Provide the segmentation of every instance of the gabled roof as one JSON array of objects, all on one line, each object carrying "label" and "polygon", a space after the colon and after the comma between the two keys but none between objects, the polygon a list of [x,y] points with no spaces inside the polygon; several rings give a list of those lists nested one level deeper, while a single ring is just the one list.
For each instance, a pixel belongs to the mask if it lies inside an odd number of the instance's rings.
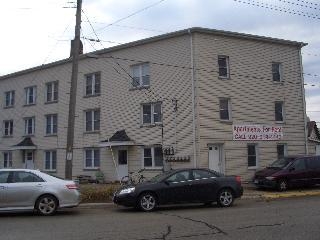
[{"label": "gabled roof", "polygon": [[[300,48],[307,45],[306,43],[286,40],[268,37],[249,34],[240,33],[228,31],[219,30],[204,28],[196,27],[186,29],[169,33],[156,36],[116,46],[96,51],[86,54],[80,55],[79,60],[84,59],[90,57],[90,55],[98,55],[107,53],[132,47],[154,42],[185,35],[193,33],[202,33],[216,35],[232,37],[236,38],[252,40],[268,42],[280,44],[289,45],[295,46]],[[43,65],[28,69],[20,71],[2,76],[0,76],[0,81],[11,77],[14,77],[29,73],[36,71],[53,67],[67,63],[70,63],[72,60],[72,58],[68,58],[62,60]]]},{"label": "gabled roof", "polygon": [[37,146],[35,145],[30,137],[25,137],[21,142],[11,147],[11,149],[18,150],[23,150],[36,149]]},{"label": "gabled roof", "polygon": [[115,146],[128,146],[135,145],[135,144],[127,135],[125,130],[119,130],[110,138],[106,140],[100,142],[100,146],[108,147]]},{"label": "gabled roof", "polygon": [[[319,130],[315,121],[311,121],[307,123],[308,132],[308,136],[309,140],[315,141],[319,141],[320,143],[320,134]],[[314,136],[313,134],[314,132]]]}]

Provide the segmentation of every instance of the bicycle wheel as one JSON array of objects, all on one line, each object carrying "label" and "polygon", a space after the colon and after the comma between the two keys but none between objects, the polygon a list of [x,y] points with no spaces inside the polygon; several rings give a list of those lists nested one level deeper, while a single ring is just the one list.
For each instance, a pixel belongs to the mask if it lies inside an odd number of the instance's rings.
[{"label": "bicycle wheel", "polygon": [[125,176],[121,178],[120,183],[122,185],[128,185],[130,183],[130,179],[129,176]]}]

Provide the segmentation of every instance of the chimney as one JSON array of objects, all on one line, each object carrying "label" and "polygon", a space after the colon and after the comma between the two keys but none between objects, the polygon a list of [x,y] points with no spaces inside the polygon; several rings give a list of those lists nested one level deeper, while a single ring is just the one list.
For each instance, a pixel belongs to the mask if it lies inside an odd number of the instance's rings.
[{"label": "chimney", "polygon": [[[70,59],[73,55],[74,41],[75,40],[71,40],[71,46],[70,55]],[[79,50],[79,54],[83,54],[83,45],[81,39],[80,41]]]}]

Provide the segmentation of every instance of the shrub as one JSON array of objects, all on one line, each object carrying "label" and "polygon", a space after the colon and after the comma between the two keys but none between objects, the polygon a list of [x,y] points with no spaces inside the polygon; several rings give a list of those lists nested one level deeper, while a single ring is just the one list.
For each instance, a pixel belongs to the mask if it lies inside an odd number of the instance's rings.
[{"label": "shrub", "polygon": [[81,200],[82,203],[97,202],[110,202],[112,199],[113,193],[120,187],[119,184],[80,184]]}]

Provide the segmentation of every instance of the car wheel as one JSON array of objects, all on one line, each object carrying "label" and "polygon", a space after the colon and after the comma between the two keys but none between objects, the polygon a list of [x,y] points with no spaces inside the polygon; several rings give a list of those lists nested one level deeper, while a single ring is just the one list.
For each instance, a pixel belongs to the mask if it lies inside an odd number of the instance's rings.
[{"label": "car wheel", "polygon": [[278,182],[278,183],[277,187],[279,191],[286,191],[288,188],[288,184],[286,180],[284,179],[280,179]]},{"label": "car wheel", "polygon": [[147,193],[142,193],[140,197],[139,196],[138,204],[139,208],[143,211],[150,212],[148,211],[152,211],[156,208],[157,204],[157,200],[154,194],[146,192]]},{"label": "car wheel", "polygon": [[44,215],[46,216],[55,214],[57,210],[58,206],[58,202],[56,198],[54,196],[50,195],[42,195],[37,201],[35,207],[36,210],[39,214]]},{"label": "car wheel", "polygon": [[229,189],[222,189],[219,193],[218,195],[217,202],[219,206],[224,207],[228,207],[232,205],[234,200],[234,197],[232,191]]}]

